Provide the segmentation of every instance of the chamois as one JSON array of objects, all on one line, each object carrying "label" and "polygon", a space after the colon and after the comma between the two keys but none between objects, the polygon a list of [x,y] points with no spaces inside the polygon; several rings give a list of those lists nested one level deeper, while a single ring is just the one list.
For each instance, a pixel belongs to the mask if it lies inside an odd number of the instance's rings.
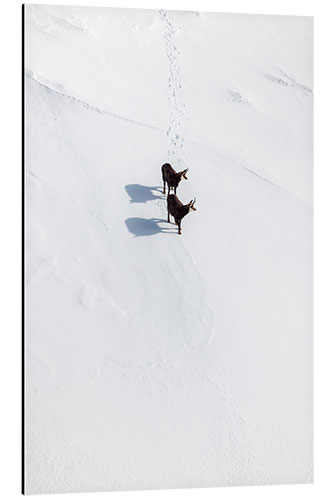
[{"label": "chamois", "polygon": [[186,174],[189,169],[186,169],[182,171],[178,172],[175,171],[171,165],[170,163],[163,164],[161,168],[162,172],[163,184],[164,182],[163,189],[163,193],[166,194],[166,182],[168,186],[168,196],[170,193],[171,188],[173,188],[175,195],[176,191],[179,184],[182,179],[186,179],[187,181],[188,177],[187,178]]},{"label": "chamois", "polygon": [[177,196],[173,194],[169,194],[167,198],[168,222],[170,222],[170,213],[174,218],[175,222],[178,227],[178,234],[182,235],[181,228],[181,222],[184,217],[191,211],[195,211],[194,203],[196,202],[196,197],[187,204],[183,205]]}]

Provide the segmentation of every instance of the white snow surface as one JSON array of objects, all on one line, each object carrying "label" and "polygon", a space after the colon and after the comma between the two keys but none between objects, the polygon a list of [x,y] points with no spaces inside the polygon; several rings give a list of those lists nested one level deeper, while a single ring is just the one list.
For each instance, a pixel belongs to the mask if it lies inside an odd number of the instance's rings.
[{"label": "white snow surface", "polygon": [[[26,119],[25,181],[26,185],[26,353],[25,484],[27,493],[47,493],[224,486],[312,482],[312,18],[35,5],[25,5],[25,77]],[[180,183],[177,195],[185,204],[195,196],[197,209],[184,218],[182,236],[166,219],[166,200],[162,192],[161,165],[169,160],[177,170],[189,167],[189,180]]]}]

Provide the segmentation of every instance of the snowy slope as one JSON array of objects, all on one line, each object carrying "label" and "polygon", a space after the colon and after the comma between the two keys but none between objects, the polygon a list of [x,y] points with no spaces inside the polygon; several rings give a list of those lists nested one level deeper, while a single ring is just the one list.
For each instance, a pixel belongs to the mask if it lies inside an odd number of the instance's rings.
[{"label": "snowy slope", "polygon": [[[26,261],[26,375],[27,397],[26,426],[26,493],[68,492],[311,482],[312,474],[312,19],[306,18],[27,5],[26,10]],[[184,219],[182,237],[166,219],[166,201],[162,193],[160,167],[167,160],[178,168],[189,168],[189,180],[182,182],[177,193],[184,203],[197,196],[197,210]]]}]

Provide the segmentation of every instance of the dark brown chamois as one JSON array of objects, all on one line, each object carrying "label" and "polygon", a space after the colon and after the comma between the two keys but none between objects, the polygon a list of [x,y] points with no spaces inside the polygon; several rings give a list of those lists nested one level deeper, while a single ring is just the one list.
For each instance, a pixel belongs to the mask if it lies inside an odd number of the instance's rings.
[{"label": "dark brown chamois", "polygon": [[181,231],[181,222],[184,217],[191,211],[195,211],[194,203],[197,202],[195,198],[185,205],[183,205],[177,196],[173,194],[169,194],[167,198],[168,218],[168,222],[170,222],[170,213],[174,218],[175,222],[178,227],[178,234],[182,234]]},{"label": "dark brown chamois", "polygon": [[171,187],[176,195],[176,191],[179,184],[182,179],[188,179],[186,175],[186,174],[189,169],[186,169],[182,171],[178,172],[175,171],[171,165],[171,164],[167,163],[161,166],[162,173],[162,176],[164,185],[163,186],[163,193],[166,194],[166,182],[168,186],[168,194],[170,194]]}]

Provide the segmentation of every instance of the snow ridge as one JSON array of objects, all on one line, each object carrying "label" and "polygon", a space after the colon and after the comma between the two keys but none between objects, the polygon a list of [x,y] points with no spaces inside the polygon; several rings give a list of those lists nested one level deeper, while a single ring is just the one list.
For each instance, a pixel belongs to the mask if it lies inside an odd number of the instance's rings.
[{"label": "snow ridge", "polygon": [[64,91],[59,90],[59,84],[54,84],[54,87],[49,81],[47,84],[39,79],[30,71],[26,69],[25,76],[28,78],[30,78],[34,81],[40,86],[52,93],[57,94],[73,102],[75,102],[83,106],[87,109],[98,113],[104,115],[109,116],[113,118],[118,119],[137,125],[152,129],[161,132],[163,130],[150,124],[129,118],[112,112],[93,105],[83,100],[73,96]]}]

